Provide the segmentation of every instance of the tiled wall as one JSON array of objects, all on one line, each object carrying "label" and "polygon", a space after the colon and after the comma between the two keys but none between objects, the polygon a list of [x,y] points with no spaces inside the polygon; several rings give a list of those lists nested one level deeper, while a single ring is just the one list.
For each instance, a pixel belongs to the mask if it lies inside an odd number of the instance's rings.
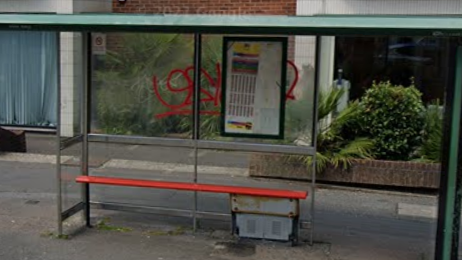
[{"label": "tiled wall", "polygon": [[69,137],[74,136],[78,131],[80,115],[79,106],[81,102],[81,90],[84,82],[83,65],[82,37],[80,33],[63,32],[60,37],[61,43],[60,45],[61,49],[60,56],[61,54],[61,76],[60,80],[61,86],[61,135]]},{"label": "tiled wall", "polygon": [[[61,136],[73,136],[79,133],[80,127],[80,105],[82,101],[81,90],[84,85],[84,74],[83,61],[84,53],[82,43],[82,33],[63,32],[60,36],[61,44],[61,80]],[[110,0],[58,0],[57,12],[67,14],[86,12],[111,12],[112,4]]]}]

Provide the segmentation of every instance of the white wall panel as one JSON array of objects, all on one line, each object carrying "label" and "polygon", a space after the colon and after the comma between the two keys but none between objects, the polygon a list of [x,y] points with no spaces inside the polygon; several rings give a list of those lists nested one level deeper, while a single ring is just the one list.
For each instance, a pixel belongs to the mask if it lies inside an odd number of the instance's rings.
[{"label": "white wall panel", "polygon": [[462,14],[462,1],[458,0],[297,0],[297,15],[328,14],[354,14],[358,15],[363,14],[378,14],[401,15],[431,15],[454,14]]},{"label": "white wall panel", "polygon": [[27,12],[32,12],[36,13],[47,12],[56,12],[58,1],[56,0],[0,0],[0,12],[13,12],[11,13],[20,12],[18,13]]}]

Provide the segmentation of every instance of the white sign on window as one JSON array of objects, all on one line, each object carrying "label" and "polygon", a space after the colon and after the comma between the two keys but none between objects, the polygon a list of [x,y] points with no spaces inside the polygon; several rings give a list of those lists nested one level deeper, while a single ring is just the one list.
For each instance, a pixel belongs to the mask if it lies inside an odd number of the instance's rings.
[{"label": "white sign on window", "polygon": [[106,35],[101,33],[93,33],[92,36],[92,50],[93,54],[98,55],[105,55],[106,53]]}]

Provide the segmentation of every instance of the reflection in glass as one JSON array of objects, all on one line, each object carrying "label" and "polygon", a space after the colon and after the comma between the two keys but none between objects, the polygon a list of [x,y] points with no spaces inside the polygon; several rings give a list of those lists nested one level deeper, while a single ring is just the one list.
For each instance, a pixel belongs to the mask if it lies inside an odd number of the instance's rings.
[{"label": "reflection in glass", "polygon": [[[189,124],[190,118],[189,113],[184,111],[191,110],[192,98],[192,70],[190,66],[192,62],[193,48],[193,41],[189,35],[177,34],[125,33],[127,34],[111,34],[107,35],[108,52],[104,55],[94,55],[92,102],[92,131],[97,132],[111,134],[153,136],[187,137],[190,131]],[[170,113],[176,109],[180,112]]]}]

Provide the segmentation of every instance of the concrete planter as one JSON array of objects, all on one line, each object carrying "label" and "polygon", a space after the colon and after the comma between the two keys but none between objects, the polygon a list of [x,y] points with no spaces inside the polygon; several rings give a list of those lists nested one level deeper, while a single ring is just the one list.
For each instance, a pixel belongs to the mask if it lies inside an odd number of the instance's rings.
[{"label": "concrete planter", "polygon": [[11,131],[0,128],[0,152],[25,152],[27,151],[26,146],[26,139],[25,132],[23,131]]},{"label": "concrete planter", "polygon": [[[440,170],[440,164],[415,162],[371,160],[356,160],[349,169],[345,170],[338,168],[329,167],[323,172],[317,174],[317,180],[326,181],[334,183],[375,185],[401,187],[423,188],[436,189],[439,187]],[[249,173],[251,177],[264,177],[289,179],[310,180],[311,174],[310,170],[300,162],[292,160],[287,160],[287,156],[279,155],[256,154],[251,157]]]}]

